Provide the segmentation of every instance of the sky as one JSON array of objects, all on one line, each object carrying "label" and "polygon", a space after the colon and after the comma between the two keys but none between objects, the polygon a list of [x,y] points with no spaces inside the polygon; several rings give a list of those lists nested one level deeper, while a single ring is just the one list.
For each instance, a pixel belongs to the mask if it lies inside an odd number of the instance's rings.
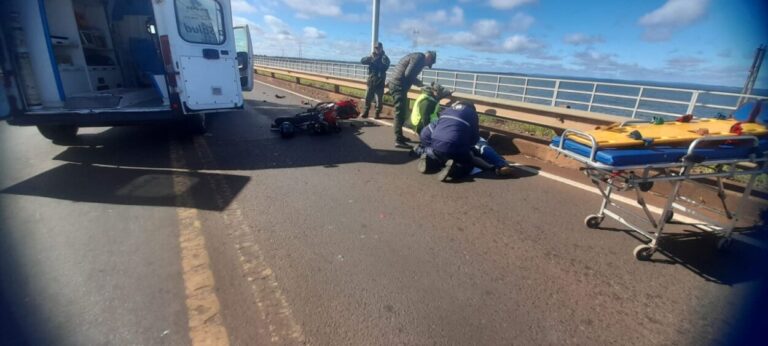
[{"label": "sky", "polygon": [[[393,64],[406,54],[415,51],[436,50],[438,57],[435,68],[491,72],[507,72],[542,75],[703,84],[722,86],[743,86],[758,46],[768,43],[768,1],[761,0],[478,0],[381,0],[380,39]],[[251,27],[255,54],[354,61],[370,53],[372,0],[231,0],[235,24],[247,24]],[[756,87],[768,89],[768,66],[761,71]]]}]

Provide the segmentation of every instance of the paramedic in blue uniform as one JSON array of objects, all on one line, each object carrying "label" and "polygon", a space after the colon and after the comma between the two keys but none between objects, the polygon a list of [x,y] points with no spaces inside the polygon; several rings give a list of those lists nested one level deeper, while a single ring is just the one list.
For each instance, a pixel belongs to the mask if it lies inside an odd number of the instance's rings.
[{"label": "paramedic in blue uniform", "polygon": [[376,105],[374,118],[379,119],[383,106],[383,99],[386,77],[386,73],[390,65],[390,60],[384,51],[382,42],[378,42],[371,55],[362,58],[361,63],[368,66],[367,89],[364,110],[361,118],[368,118],[371,105],[375,98]]},{"label": "paramedic in blue uniform", "polygon": [[438,175],[438,180],[445,181],[452,179],[459,179],[468,175],[474,167],[473,157],[471,152],[480,139],[479,132],[479,119],[474,104],[464,101],[460,101],[449,108],[442,111],[438,120],[431,123],[421,131],[420,157],[419,168],[422,173],[439,167],[443,167]]},{"label": "paramedic in blue uniform", "polygon": [[408,92],[411,86],[415,85],[419,87],[423,87],[423,82],[417,78],[425,67],[431,68],[436,61],[436,52],[427,50],[426,54],[417,52],[409,54],[402,58],[392,72],[388,81],[389,92],[393,96],[395,112],[394,121],[395,147],[402,148],[412,148],[407,142],[410,141],[403,134],[402,128],[408,114],[409,106]]}]

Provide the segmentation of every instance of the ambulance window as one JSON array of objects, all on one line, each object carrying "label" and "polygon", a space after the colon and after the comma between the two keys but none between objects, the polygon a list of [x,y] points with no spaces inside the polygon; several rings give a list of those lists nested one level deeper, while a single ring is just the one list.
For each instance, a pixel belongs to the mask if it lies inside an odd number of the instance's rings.
[{"label": "ambulance window", "polygon": [[175,0],[177,23],[180,35],[184,40],[193,43],[210,44],[217,45],[222,44],[225,40],[225,26],[221,4],[215,0]]}]

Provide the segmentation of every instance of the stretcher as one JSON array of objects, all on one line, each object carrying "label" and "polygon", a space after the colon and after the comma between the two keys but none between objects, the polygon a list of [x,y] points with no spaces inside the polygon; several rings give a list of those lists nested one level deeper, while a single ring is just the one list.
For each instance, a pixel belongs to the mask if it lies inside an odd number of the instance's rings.
[{"label": "stretcher", "polygon": [[[596,141],[597,146],[601,148],[622,148],[667,145],[674,145],[687,144],[699,138],[706,136],[720,136],[733,134],[737,125],[739,135],[746,135],[761,136],[768,135],[768,128],[761,124],[740,122],[735,119],[702,119],[685,122],[669,122],[659,125],[645,121],[624,123],[618,126],[587,131]],[[569,136],[569,138],[581,144],[590,145],[590,141],[580,136]],[[636,133],[635,138],[630,134]]]},{"label": "stretcher", "polygon": [[[631,147],[633,148],[601,146],[594,133],[567,129],[562,135],[554,138],[550,147],[558,152],[583,164],[585,173],[600,192],[602,201],[597,213],[587,216],[584,222],[588,228],[598,228],[607,215],[651,241],[636,247],[632,254],[639,260],[648,260],[658,250],[665,226],[674,216],[674,210],[705,222],[703,230],[713,232],[721,236],[717,243],[718,249],[726,249],[731,243],[731,234],[739,219],[739,213],[747,203],[758,175],[767,173],[766,156],[768,152],[768,139],[749,134],[735,135],[713,135],[697,136],[688,143]],[[681,184],[686,181],[712,189],[711,185],[700,182],[700,178],[716,179],[715,189],[722,204],[721,214],[728,221],[720,223],[678,202],[693,202],[680,194]],[[642,195],[652,188],[654,183],[663,181],[671,183],[671,192],[667,197],[660,216],[656,217],[649,209]],[[734,210],[728,208],[722,179],[736,176],[748,176],[748,183]],[[638,214],[625,210],[612,199],[614,191],[635,191],[637,202],[644,214]],[[647,222],[651,229],[641,227],[628,217]],[[617,213],[621,209],[626,218]]]}]

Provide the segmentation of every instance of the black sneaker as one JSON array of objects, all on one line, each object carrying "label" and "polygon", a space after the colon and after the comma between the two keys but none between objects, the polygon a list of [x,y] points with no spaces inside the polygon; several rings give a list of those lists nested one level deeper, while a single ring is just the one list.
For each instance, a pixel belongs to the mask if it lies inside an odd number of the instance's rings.
[{"label": "black sneaker", "polygon": [[410,138],[403,136],[396,138],[396,141],[401,142],[407,143],[413,141]]},{"label": "black sneaker", "polygon": [[367,112],[363,114],[362,113],[361,118],[366,119],[370,116],[369,115]]},{"label": "black sneaker", "polygon": [[400,140],[396,141],[395,142],[395,147],[397,148],[408,149],[412,149],[413,147],[407,143],[402,141],[398,141]]},{"label": "black sneaker", "polygon": [[418,160],[417,163],[417,169],[420,173],[425,174],[427,171],[427,156],[426,154],[422,154]]},{"label": "black sneaker", "polygon": [[445,165],[437,175],[438,179],[442,182],[445,182],[449,180],[451,174],[453,169],[454,161],[450,159],[446,161]]}]

